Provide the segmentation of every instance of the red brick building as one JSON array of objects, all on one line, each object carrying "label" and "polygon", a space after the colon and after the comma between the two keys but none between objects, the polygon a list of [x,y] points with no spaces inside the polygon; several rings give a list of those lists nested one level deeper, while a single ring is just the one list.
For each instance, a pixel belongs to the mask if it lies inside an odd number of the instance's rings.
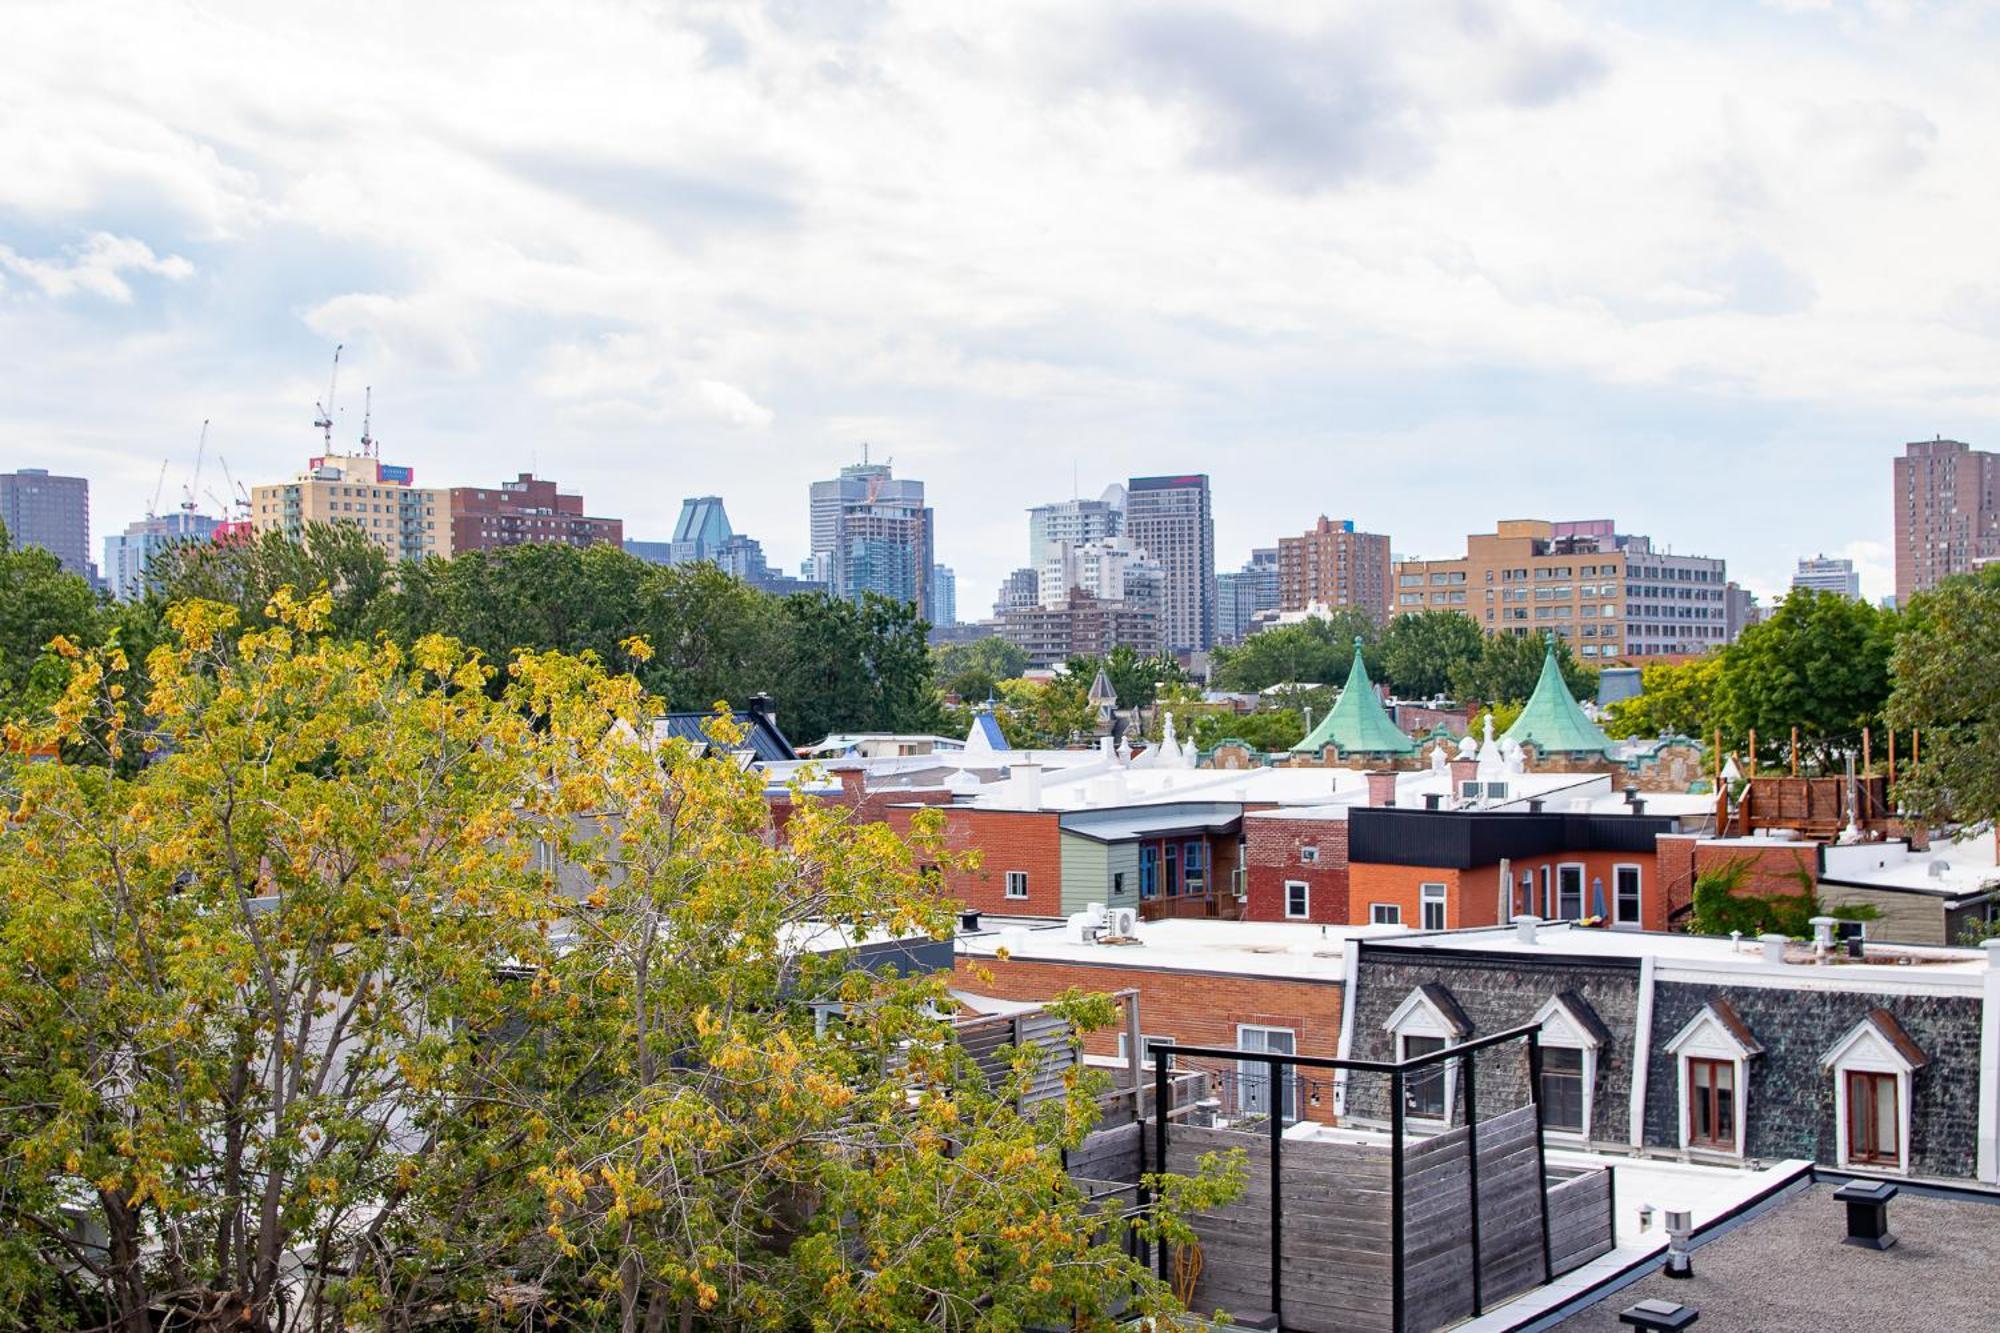
[{"label": "red brick building", "polygon": [[1301,809],[1260,812],[1245,816],[1244,825],[1247,890],[1246,919],[1254,921],[1293,920],[1327,924],[1345,924],[1350,921],[1347,810]]},{"label": "red brick building", "polygon": [[525,473],[495,488],[454,487],[450,493],[452,552],[539,543],[585,546],[599,543],[622,545],[622,519],[585,516],[582,496],[559,493],[556,483]]}]

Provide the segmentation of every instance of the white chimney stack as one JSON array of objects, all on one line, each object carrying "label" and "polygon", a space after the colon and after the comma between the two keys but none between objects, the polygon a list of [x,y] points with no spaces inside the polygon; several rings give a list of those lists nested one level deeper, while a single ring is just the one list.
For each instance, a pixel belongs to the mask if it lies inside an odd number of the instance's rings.
[{"label": "white chimney stack", "polygon": [[1042,766],[1035,763],[1016,763],[1012,769],[1012,775],[1018,782],[1021,802],[1027,809],[1040,809],[1042,802]]},{"label": "white chimney stack", "polygon": [[1788,937],[1780,934],[1766,934],[1759,937],[1763,950],[1763,961],[1768,964],[1783,964]]},{"label": "white chimney stack", "polygon": [[1523,944],[1532,945],[1537,944],[1538,928],[1541,918],[1532,914],[1524,914],[1515,919],[1518,941]]}]

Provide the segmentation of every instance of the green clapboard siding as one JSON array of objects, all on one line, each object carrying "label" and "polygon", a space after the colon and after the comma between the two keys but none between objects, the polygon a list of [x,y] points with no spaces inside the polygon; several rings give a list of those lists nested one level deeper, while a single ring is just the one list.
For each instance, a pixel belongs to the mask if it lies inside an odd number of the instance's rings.
[{"label": "green clapboard siding", "polygon": [[[1061,839],[1062,910],[1065,915],[1086,910],[1090,903],[1132,907],[1137,905],[1138,855],[1136,843],[1106,844],[1065,832]],[[1112,893],[1112,878],[1115,872],[1124,874],[1123,895]]]}]

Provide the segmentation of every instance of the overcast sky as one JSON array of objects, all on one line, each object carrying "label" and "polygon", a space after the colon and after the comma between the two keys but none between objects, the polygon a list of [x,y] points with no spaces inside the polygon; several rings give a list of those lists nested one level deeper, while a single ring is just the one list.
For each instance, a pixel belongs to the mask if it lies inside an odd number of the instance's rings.
[{"label": "overcast sky", "polygon": [[807,484],[870,448],[928,485],[965,617],[985,614],[1000,576],[1025,559],[1025,507],[1141,473],[1207,471],[1215,482],[1219,569],[1328,513],[1389,534],[1399,553],[1442,557],[1503,516],[1607,517],[1679,550],[1726,556],[1734,576],[1768,595],[1812,552],[1857,556],[1871,595],[1889,591],[1890,461],[1905,440],[1940,434],[2000,448],[2000,23],[1991,4],[1781,3],[1052,4],[771,0],[770,4],[13,2],[0,58],[0,460],[91,478],[95,542],[143,512],[165,457],[169,502],[191,469],[201,419],[213,419],[203,490],[223,491],[215,455],[243,482],[281,480],[319,448],[311,421],[335,342],[345,342],[338,434],[354,440],[368,383],[383,453],[430,484],[490,484],[532,467],[644,537],[666,537],[683,496],[710,492],[787,569],[805,553]]}]

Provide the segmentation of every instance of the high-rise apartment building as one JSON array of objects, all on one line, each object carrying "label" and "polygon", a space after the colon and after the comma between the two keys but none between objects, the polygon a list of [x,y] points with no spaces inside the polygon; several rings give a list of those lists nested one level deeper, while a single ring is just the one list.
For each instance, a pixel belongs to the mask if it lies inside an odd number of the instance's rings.
[{"label": "high-rise apartment building", "polygon": [[107,536],[104,540],[103,578],[112,595],[120,600],[131,600],[143,596],[148,571],[155,556],[165,548],[177,542],[214,540],[224,521],[204,514],[183,510],[135,520],[128,525],[124,533]]},{"label": "high-rise apartment building", "polygon": [[453,554],[451,496],[445,488],[417,488],[411,467],[383,463],[371,455],[328,455],[309,458],[306,469],[287,482],[252,487],[251,520],[257,532],[278,531],[296,535],[309,523],[342,524],[357,527],[393,560]]},{"label": "high-rise apartment building", "polygon": [[1029,510],[1029,566],[1040,570],[1066,546],[1074,546],[1118,536],[1123,532],[1126,503],[1126,489],[1113,484],[1097,500],[1074,499],[1037,506]]},{"label": "high-rise apartment building", "polygon": [[1123,601],[1103,601],[1080,589],[1073,589],[1064,600],[1054,605],[1031,605],[1009,610],[1000,615],[1000,636],[1027,652],[1030,667],[1048,667],[1064,662],[1073,655],[1101,657],[1119,647],[1129,647],[1143,657],[1158,654],[1163,648],[1158,614],[1149,606]]},{"label": "high-rise apartment building", "polygon": [[623,525],[619,519],[586,516],[581,495],[560,493],[554,481],[536,478],[530,473],[519,473],[517,479],[493,488],[454,487],[450,490],[451,538],[453,552],[500,548],[535,543],[583,546],[622,543]]},{"label": "high-rise apartment building", "polygon": [[1109,601],[1154,599],[1156,613],[1165,575],[1158,562],[1128,537],[1110,537],[1077,544],[1058,544],[1038,572],[1038,603],[1050,607],[1066,600],[1073,589],[1081,589],[1099,599]]},{"label": "high-rise apartment building", "polygon": [[1464,558],[1404,561],[1395,565],[1395,614],[1431,609],[1466,612],[1487,631],[1523,635],[1544,632],[1569,640],[1580,658],[1618,659],[1702,652],[1730,641],[1728,582],[1724,560],[1656,552],[1649,537],[1617,533],[1611,520],[1568,522],[1512,520],[1500,522],[1495,533],[1469,535]]},{"label": "high-rise apartment building", "polygon": [[931,570],[928,621],[933,627],[948,627],[957,624],[956,601],[956,573],[948,566],[934,565]]},{"label": "high-rise apartment building", "polygon": [[1279,553],[1276,547],[1253,549],[1250,560],[1239,570],[1217,574],[1216,643],[1220,645],[1239,645],[1251,632],[1257,616],[1261,613],[1276,610],[1280,604]]},{"label": "high-rise apartment building", "polygon": [[1022,567],[1013,571],[1003,580],[997,593],[994,608],[994,617],[1001,617],[1009,611],[1038,605],[1040,601],[1039,591],[1040,585],[1039,571],[1033,568]]},{"label": "high-rise apartment building", "polygon": [[2000,455],[1971,449],[1967,443],[1941,439],[1910,443],[1893,465],[1896,604],[1907,605],[1912,594],[1932,587],[1950,575],[1968,572],[1980,564],[2000,556]]},{"label": "high-rise apartment building", "polygon": [[868,591],[928,611],[930,574],[934,559],[934,514],[925,504],[924,482],[894,479],[889,465],[864,462],[843,467],[838,478],[811,484],[811,550],[814,557],[825,556],[829,590],[834,597],[855,601]]},{"label": "high-rise apartment building", "polygon": [[13,547],[36,546],[54,554],[64,570],[95,580],[96,570],[89,558],[89,484],[86,478],[54,475],[41,468],[24,468],[12,473],[0,473],[0,523],[4,523]]},{"label": "high-rise apartment building", "polygon": [[1128,485],[1124,534],[1160,564],[1164,577],[1161,628],[1166,650],[1177,653],[1206,650],[1214,643],[1216,587],[1214,560],[1214,526],[1209,478],[1205,474],[1133,478]]},{"label": "high-rise apartment building", "polygon": [[1302,610],[1315,605],[1359,608],[1385,623],[1390,613],[1391,550],[1388,536],[1357,531],[1352,520],[1335,521],[1323,516],[1301,536],[1282,538],[1278,545],[1279,607],[1285,610]]},{"label": "high-rise apartment building", "polygon": [[1790,586],[1794,589],[1805,589],[1834,592],[1851,599],[1860,600],[1860,577],[1851,559],[1826,557],[1822,554],[1809,559],[1800,559]]}]

